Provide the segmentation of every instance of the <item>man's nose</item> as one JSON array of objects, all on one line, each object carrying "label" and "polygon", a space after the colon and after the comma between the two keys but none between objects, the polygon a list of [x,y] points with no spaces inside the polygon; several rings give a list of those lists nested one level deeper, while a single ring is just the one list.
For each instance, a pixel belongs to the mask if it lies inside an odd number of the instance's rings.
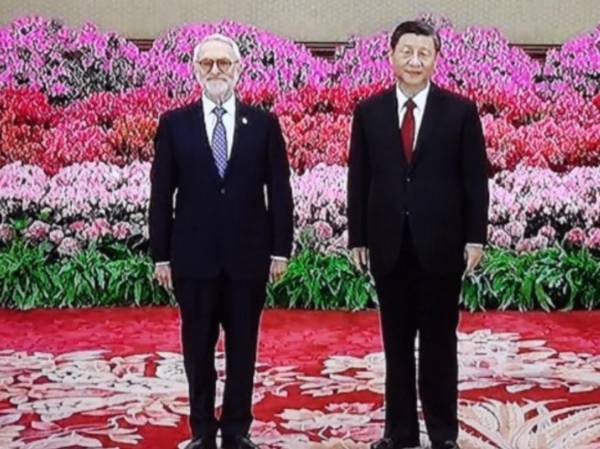
[{"label": "man's nose", "polygon": [[214,61],[211,67],[210,72],[211,74],[215,75],[220,73],[218,69],[218,65],[216,61]]},{"label": "man's nose", "polygon": [[409,65],[414,66],[420,66],[421,64],[421,62],[416,53],[413,53],[410,58],[409,61]]}]

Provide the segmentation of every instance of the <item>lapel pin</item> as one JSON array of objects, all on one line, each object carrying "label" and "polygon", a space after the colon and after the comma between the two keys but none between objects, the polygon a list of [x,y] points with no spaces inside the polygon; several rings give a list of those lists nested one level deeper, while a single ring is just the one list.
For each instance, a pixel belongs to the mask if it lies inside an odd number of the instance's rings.
[{"label": "lapel pin", "polygon": [[241,120],[244,125],[248,124],[248,120],[244,115]]}]

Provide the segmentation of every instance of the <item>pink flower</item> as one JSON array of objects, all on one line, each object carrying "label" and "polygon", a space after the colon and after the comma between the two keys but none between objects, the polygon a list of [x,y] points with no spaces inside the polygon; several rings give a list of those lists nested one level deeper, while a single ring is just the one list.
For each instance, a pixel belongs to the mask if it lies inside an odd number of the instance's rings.
[{"label": "pink flower", "polygon": [[316,236],[319,240],[327,240],[333,237],[333,231],[331,227],[327,222],[323,221],[318,221],[313,224],[315,230]]},{"label": "pink flower", "polygon": [[39,241],[46,238],[48,236],[50,225],[41,221],[37,220],[30,224],[30,225],[24,233],[24,237],[32,241]]},{"label": "pink flower", "polygon": [[550,241],[554,241],[556,238],[556,230],[550,225],[544,225],[538,232],[538,236],[545,237]]},{"label": "pink flower", "polygon": [[76,232],[81,232],[85,229],[86,225],[86,224],[84,221],[80,220],[74,222],[69,225],[69,229]]},{"label": "pink flower", "polygon": [[[39,17],[22,17],[16,19],[1,30],[6,34],[2,38],[3,61],[5,68],[0,78],[3,85],[17,86],[22,84],[24,79],[31,86],[35,86],[52,95],[58,102],[87,96],[92,92],[105,89],[112,90],[123,90],[133,86],[144,76],[138,63],[139,51],[135,45],[112,33],[102,33],[94,25],[86,24],[80,29],[71,29],[56,20]],[[82,66],[88,69],[93,65],[98,76],[83,76]],[[119,70],[112,69],[118,62]]]},{"label": "pink flower", "polygon": [[72,256],[77,254],[81,249],[80,245],[76,239],[69,237],[67,237],[62,240],[56,251],[62,256]]},{"label": "pink flower", "polygon": [[512,238],[508,233],[502,229],[496,228],[490,226],[489,242],[493,245],[503,248],[511,248]]},{"label": "pink flower", "polygon": [[565,243],[576,247],[580,247],[584,244],[586,239],[586,235],[584,230],[580,228],[574,228],[566,233],[565,238]]},{"label": "pink flower", "polygon": [[95,220],[84,229],[82,233],[82,237],[86,240],[90,241],[94,241],[99,239],[110,234],[112,230],[110,225],[106,219],[102,218],[99,218]]},{"label": "pink flower", "polygon": [[0,241],[4,243],[8,242],[14,238],[16,234],[13,228],[9,224],[3,223],[1,224],[0,225]]},{"label": "pink flower", "polygon": [[123,240],[129,237],[132,233],[131,225],[125,222],[119,222],[112,226],[112,234],[116,239]]},{"label": "pink flower", "polygon": [[60,244],[64,237],[64,235],[63,231],[59,229],[54,229],[56,230],[51,231],[48,236],[50,241],[55,244]]},{"label": "pink flower", "polygon": [[586,241],[586,246],[591,249],[596,250],[600,250],[600,228],[593,228],[588,231],[588,235]]},{"label": "pink flower", "polygon": [[520,222],[516,221],[512,221],[505,226],[505,230],[508,234],[509,235],[514,238],[521,238],[524,234],[525,230],[525,226]]}]

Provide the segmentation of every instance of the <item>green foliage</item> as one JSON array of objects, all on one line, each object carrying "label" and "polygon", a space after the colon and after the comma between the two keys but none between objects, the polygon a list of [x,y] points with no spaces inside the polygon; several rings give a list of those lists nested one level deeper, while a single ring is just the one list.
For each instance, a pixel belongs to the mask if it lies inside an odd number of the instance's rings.
[{"label": "green foliage", "polygon": [[141,254],[136,254],[123,245],[113,245],[102,250],[93,247],[82,251],[74,256],[54,260],[50,260],[50,247],[43,245],[34,246],[20,241],[14,241],[9,247],[0,252],[0,306],[27,309],[38,307],[80,307],[137,305],[135,306],[175,303],[169,295],[153,281],[153,265],[149,258]]},{"label": "green foliage", "polygon": [[547,311],[556,309],[567,310],[578,308],[592,309],[600,306],[600,260],[586,249],[566,249],[558,246],[529,253],[517,254],[511,250],[499,249],[491,249],[487,251],[486,258],[481,268],[468,277],[464,285],[462,300],[464,306],[470,310],[490,308],[503,310],[508,309],[528,310],[539,309]]},{"label": "green foliage", "polygon": [[[47,243],[33,245],[20,240],[15,240],[0,250],[0,307],[27,309],[42,307],[104,307],[130,305],[141,306],[175,304],[173,296],[160,287],[153,278],[153,263],[144,251],[132,249],[123,244],[103,244],[88,248],[73,256],[58,258]],[[463,286],[462,305],[469,310],[500,309],[531,310],[535,309],[550,310],[592,309],[600,307],[600,258],[586,249],[568,249],[559,246],[521,255],[506,249],[488,249],[483,265],[467,278]],[[279,282],[267,287],[267,305],[271,307],[316,309],[323,310],[359,310],[375,307],[375,290],[370,278],[356,269],[347,254],[326,254],[305,246],[291,259],[287,273]]]},{"label": "green foliage", "polygon": [[326,255],[310,249],[302,249],[290,262],[286,275],[277,284],[269,286],[267,305],[273,307],[303,308],[324,310],[331,309],[358,310],[373,307],[374,289],[367,276],[358,272],[347,255]]},{"label": "green foliage", "polygon": [[9,247],[0,252],[0,306],[9,307],[15,306],[21,309],[28,309],[36,307],[41,307],[51,302],[54,291],[53,287],[56,281],[54,272],[47,264],[49,247],[43,244],[31,246],[21,241],[14,241]]}]

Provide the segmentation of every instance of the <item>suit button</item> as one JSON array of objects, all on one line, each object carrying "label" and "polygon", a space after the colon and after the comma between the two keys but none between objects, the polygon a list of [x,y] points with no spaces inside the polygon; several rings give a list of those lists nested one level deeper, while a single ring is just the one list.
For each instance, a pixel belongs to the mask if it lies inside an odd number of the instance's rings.
[{"label": "suit button", "polygon": [[221,188],[220,191],[221,194],[225,194],[226,191],[225,188]]},{"label": "suit button", "polygon": [[409,216],[410,214],[411,213],[407,210],[404,211],[405,216]]},{"label": "suit button", "polygon": [[409,177],[407,177],[406,180],[407,183],[410,183],[411,182],[411,178]]}]

